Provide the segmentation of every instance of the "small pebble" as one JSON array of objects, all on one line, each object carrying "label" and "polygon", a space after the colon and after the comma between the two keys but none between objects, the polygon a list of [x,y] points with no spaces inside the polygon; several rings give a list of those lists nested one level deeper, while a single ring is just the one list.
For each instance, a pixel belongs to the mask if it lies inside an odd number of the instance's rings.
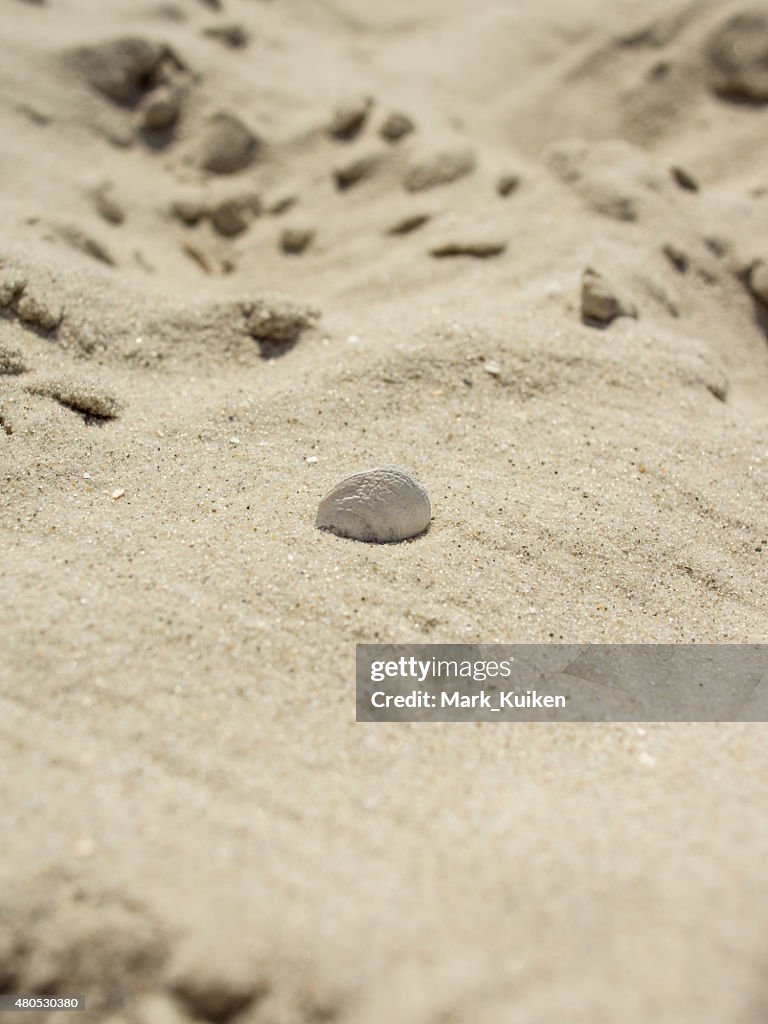
[{"label": "small pebble", "polygon": [[768,11],[756,9],[738,12],[730,16],[712,32],[708,40],[706,50],[709,84],[715,94],[725,99],[758,103],[768,103]]},{"label": "small pebble", "polygon": [[157,84],[160,70],[164,62],[168,60],[180,64],[165,45],[137,36],[125,36],[91,46],[82,47],[72,52],[72,57],[86,81],[95,89],[116,103],[127,106],[135,105],[147,91]]},{"label": "small pebble", "polygon": [[125,493],[125,489],[119,488],[112,491],[111,497],[114,501],[124,497]]},{"label": "small pebble", "polygon": [[419,192],[452,183],[474,171],[477,163],[474,151],[467,147],[456,147],[435,152],[411,164],[405,173],[404,186],[408,192]]},{"label": "small pebble", "polygon": [[141,116],[141,125],[144,130],[152,132],[170,130],[177,122],[181,113],[184,94],[180,88],[170,85],[162,85],[147,96],[142,107]]},{"label": "small pebble", "polygon": [[187,226],[194,226],[208,213],[204,199],[200,196],[185,196],[174,200],[171,206],[171,214]]},{"label": "small pebble", "polygon": [[500,255],[505,251],[507,243],[501,240],[493,239],[480,239],[474,240],[470,239],[466,241],[453,241],[438,245],[430,249],[430,255],[436,258],[463,257],[470,257],[484,259]]},{"label": "small pebble", "polygon": [[380,136],[388,142],[392,143],[396,142],[410,134],[415,130],[415,124],[408,115],[398,112],[393,112],[387,116],[379,130]]},{"label": "small pebble", "polygon": [[637,310],[633,303],[621,297],[607,280],[599,273],[591,268],[587,268],[582,276],[581,308],[582,320],[586,323],[608,324],[619,316],[637,317]]},{"label": "small pebble", "polygon": [[680,273],[686,273],[689,268],[689,262],[688,258],[684,252],[672,243],[666,243],[662,249],[664,255],[675,269]]},{"label": "small pebble", "polygon": [[418,229],[428,223],[431,218],[431,214],[426,213],[409,214],[397,222],[385,232],[390,235],[403,235],[408,234]]},{"label": "small pebble", "polygon": [[216,231],[224,237],[234,237],[246,231],[254,219],[261,212],[261,204],[258,196],[254,193],[246,193],[230,197],[220,202],[210,210],[211,223]]},{"label": "small pebble", "polygon": [[227,46],[234,49],[240,49],[246,47],[250,40],[248,32],[240,24],[228,24],[230,25],[208,27],[202,31],[205,36],[221,42]]},{"label": "small pebble", "polygon": [[282,196],[272,201],[268,204],[266,212],[272,216],[279,216],[291,209],[298,203],[298,197],[293,195]]},{"label": "small pebble", "polygon": [[125,219],[125,214],[121,205],[115,197],[112,191],[112,184],[107,182],[100,185],[93,191],[92,195],[95,208],[98,214],[107,222],[114,225],[119,225],[123,223]]},{"label": "small pebble", "polygon": [[716,257],[720,259],[726,256],[729,252],[731,247],[729,242],[722,238],[715,236],[708,236],[703,239],[706,246]]},{"label": "small pebble", "polygon": [[267,300],[261,300],[245,304],[243,308],[246,330],[260,345],[264,354],[269,355],[272,351],[293,345],[299,338],[303,331],[313,326],[319,317],[319,312],[315,308],[279,298]]},{"label": "small pebble", "polygon": [[237,117],[229,113],[221,112],[210,117],[205,126],[199,160],[203,169],[222,175],[236,173],[250,166],[256,157],[261,145],[260,139]]},{"label": "small pebble", "polygon": [[192,1019],[225,1024],[246,1011],[264,995],[265,985],[243,957],[228,956],[226,943],[220,942],[217,949],[215,936],[209,935],[202,940],[199,948],[192,947],[182,948],[170,964],[166,985]]},{"label": "small pebble", "polygon": [[345,191],[355,185],[372,177],[380,165],[381,159],[380,154],[369,154],[354,159],[347,164],[335,169],[333,173],[334,182],[340,191]]},{"label": "small pebble", "polygon": [[74,224],[60,224],[55,226],[55,232],[67,245],[93,259],[111,266],[115,264],[114,258],[103,243],[84,231],[78,226]]},{"label": "small pebble", "polygon": [[337,108],[328,127],[328,132],[330,136],[339,141],[351,141],[359,135],[364,126],[373,104],[371,97],[361,97]]},{"label": "small pebble", "polygon": [[520,175],[513,173],[506,173],[499,177],[496,184],[496,190],[499,195],[503,197],[507,197],[519,188],[521,181]]},{"label": "small pebble", "polygon": [[674,180],[680,188],[689,191],[698,192],[700,187],[698,181],[685,169],[679,166],[673,166],[670,172]]},{"label": "small pebble", "polygon": [[289,255],[300,255],[310,246],[315,236],[315,230],[309,227],[293,226],[288,226],[281,232],[280,239],[280,246],[283,252]]}]

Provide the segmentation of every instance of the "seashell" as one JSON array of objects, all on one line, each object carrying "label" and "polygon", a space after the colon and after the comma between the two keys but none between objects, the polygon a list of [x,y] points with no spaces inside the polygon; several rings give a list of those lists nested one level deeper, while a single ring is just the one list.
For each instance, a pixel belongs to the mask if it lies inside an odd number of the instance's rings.
[{"label": "seashell", "polygon": [[431,506],[427,492],[419,482],[406,470],[393,466],[383,466],[354,474],[341,481],[323,498],[319,505],[315,525],[341,536],[363,541],[383,543],[398,542],[422,533],[427,529],[431,518]]}]

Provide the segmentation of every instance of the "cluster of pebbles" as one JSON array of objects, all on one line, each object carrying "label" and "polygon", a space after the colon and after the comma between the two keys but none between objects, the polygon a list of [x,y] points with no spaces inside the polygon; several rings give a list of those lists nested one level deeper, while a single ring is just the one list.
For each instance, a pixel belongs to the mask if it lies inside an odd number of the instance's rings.
[{"label": "cluster of pebbles", "polygon": [[[454,183],[477,171],[477,153],[466,143],[425,149],[410,141],[417,133],[415,118],[400,110],[380,110],[372,96],[361,96],[338,106],[322,129],[327,138],[343,147],[353,144],[354,155],[334,162],[330,174],[337,191],[345,192],[376,176],[395,154],[403,191],[414,196]],[[192,165],[211,180],[232,179],[231,184],[177,197],[170,206],[171,215],[189,229],[208,223],[216,236],[229,241],[245,234],[263,213],[282,215],[285,206],[266,207],[256,187],[242,183],[244,174],[269,153],[263,138],[241,117],[224,109],[205,115],[196,131]],[[69,55],[88,84],[111,102],[132,112],[142,134],[173,134],[195,77],[171,46],[137,37],[122,37],[104,43],[78,48]],[[706,43],[707,79],[713,94],[727,101],[768,103],[768,15],[748,11],[730,15],[710,35]],[[575,190],[594,211],[620,221],[637,221],[644,198],[627,190],[620,194],[589,167],[595,148],[555,147],[545,160],[562,182]],[[596,269],[587,266],[581,281],[581,319],[590,326],[606,326],[619,317],[638,317],[637,303]],[[507,248],[506,238],[454,237],[431,245],[427,252],[437,260],[453,257],[485,259],[501,255]],[[317,236],[317,226],[293,219],[278,232],[278,249],[287,256],[300,256],[312,248]],[[93,191],[93,202],[102,219],[114,226],[122,223],[126,215],[108,183]],[[431,221],[433,213],[420,209],[406,214],[384,231],[391,236],[410,235]],[[754,297],[762,303],[766,292],[764,263],[757,259],[745,278]],[[695,194],[700,183],[686,168],[675,166],[669,172],[678,187]],[[499,176],[495,190],[504,199],[520,189],[520,175],[510,171]],[[113,262],[108,252],[88,239],[68,239],[70,244],[107,264]],[[204,250],[188,240],[182,247],[207,273],[213,270]],[[685,272],[687,257],[670,249],[665,254],[678,272]],[[360,151],[360,141],[373,136],[379,141]],[[600,148],[601,155],[623,160],[606,146]],[[228,45],[246,45],[238,34]],[[625,180],[632,181],[632,168]]]},{"label": "cluster of pebbles", "polygon": [[[317,133],[346,154],[332,161],[329,171],[332,184],[343,194],[377,176],[384,168],[394,169],[404,194],[415,196],[456,183],[478,171],[476,150],[464,143],[429,147],[420,144],[416,119],[403,110],[383,108],[371,95],[360,95],[334,109]],[[225,109],[200,114],[200,121],[188,135],[192,148],[187,161],[202,179],[197,191],[178,196],[170,205],[170,214],[187,229],[208,225],[216,237],[229,241],[241,237],[264,214],[279,216],[299,201],[296,196],[268,206],[247,172],[270,158],[270,147],[244,116]],[[197,78],[184,60],[168,44],[132,35],[70,50],[68,59],[88,86],[117,107],[129,112],[136,130],[146,138],[170,141],[185,111]],[[585,143],[570,141],[553,145],[544,153],[544,165],[592,211],[619,222],[632,223],[642,218],[646,204],[665,187],[657,167],[626,142]],[[708,33],[701,47],[704,86],[717,101],[758,106],[768,104],[768,11],[747,6],[722,18]],[[585,325],[604,328],[619,318],[636,318],[640,315],[637,300],[599,267],[585,266],[580,283],[580,318]],[[501,256],[508,245],[506,238],[465,235],[428,245],[426,252],[437,261],[454,257],[479,260]],[[298,257],[314,248],[318,233],[316,225],[292,218],[277,233],[277,246],[285,256]],[[768,309],[768,262],[758,253],[740,274],[748,290],[761,309]],[[104,221],[118,227],[125,219],[125,211],[108,181],[92,191],[93,204]],[[434,219],[434,212],[413,207],[383,232],[392,237],[412,235]],[[114,263],[105,247],[66,226],[56,229],[67,243],[103,263]],[[205,35],[234,49],[248,46],[249,35],[239,26],[220,25],[204,28]],[[667,179],[694,197],[701,191],[698,179],[687,168],[670,166]],[[496,179],[497,196],[507,198],[520,189],[521,175],[507,171]],[[677,273],[688,273],[689,256],[670,242],[662,252]],[[204,247],[187,239],[181,248],[207,272],[215,272]],[[19,315],[26,315],[27,298],[18,296]],[[222,260],[222,269],[232,269],[235,264]]]},{"label": "cluster of pebbles", "polygon": [[[136,134],[154,147],[165,147],[175,140],[178,125],[191,118],[195,107],[188,101],[198,79],[183,59],[167,44],[133,35],[76,48],[67,55],[79,75],[94,91],[131,116],[126,134],[115,133],[113,140],[126,145]],[[342,147],[354,144],[355,154],[335,161],[330,169],[330,178],[338,192],[345,192],[376,176],[385,167],[398,166],[404,193],[417,195],[458,181],[476,172],[478,161],[474,149],[466,144],[423,146],[411,142],[418,132],[415,118],[400,109],[381,109],[370,95],[351,99],[333,110],[320,134]],[[281,215],[284,207],[267,208],[254,184],[243,184],[245,175],[255,166],[269,161],[269,146],[243,116],[228,110],[214,110],[201,115],[199,125],[184,133],[187,162],[210,187],[201,184],[198,195],[180,195],[170,205],[170,214],[188,229],[209,224],[218,237],[231,240],[245,234],[262,213]],[[287,256],[299,256],[311,248],[317,236],[317,226],[294,219],[278,234],[278,248]],[[434,257],[459,256],[486,258],[501,253],[506,244],[457,240],[428,250]],[[93,203],[101,218],[114,227],[124,222],[125,214],[109,182],[93,191]],[[419,210],[384,232],[393,236],[415,232],[431,218],[429,214]],[[507,197],[520,186],[519,174],[507,173],[498,178],[497,195]],[[247,44],[247,39],[214,26],[205,33],[235,47]],[[187,240],[181,247],[209,273],[212,265],[198,245]],[[378,142],[360,151],[358,144],[373,134]],[[90,254],[104,262],[113,262],[105,250]],[[222,179],[233,179],[225,192],[215,183]]]},{"label": "cluster of pebbles", "polygon": [[135,36],[128,36],[89,46],[77,47],[69,56],[83,78],[92,88],[117,105],[136,112],[139,129],[151,134],[172,131],[179,120],[190,79],[189,70],[170,46]]}]

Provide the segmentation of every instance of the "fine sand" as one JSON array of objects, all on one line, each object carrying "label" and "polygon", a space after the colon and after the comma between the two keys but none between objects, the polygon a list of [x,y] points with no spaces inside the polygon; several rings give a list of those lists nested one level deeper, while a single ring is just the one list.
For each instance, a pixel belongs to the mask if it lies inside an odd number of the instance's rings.
[{"label": "fine sand", "polygon": [[[320,1024],[764,1024],[768,1019],[768,769],[764,725],[356,725],[353,660],[356,642],[765,642],[768,602],[768,4],[759,0],[406,0],[0,0],[0,426],[2,841],[0,845],[0,991],[86,994],[89,1020],[121,1024]],[[346,474],[380,464],[404,465],[428,488],[435,516],[425,536],[397,545],[358,544],[314,529],[317,501]]]}]

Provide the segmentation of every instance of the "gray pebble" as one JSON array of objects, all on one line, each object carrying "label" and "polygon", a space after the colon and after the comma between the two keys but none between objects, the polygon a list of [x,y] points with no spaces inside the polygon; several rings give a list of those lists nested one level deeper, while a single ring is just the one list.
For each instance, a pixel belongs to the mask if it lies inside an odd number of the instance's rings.
[{"label": "gray pebble", "polygon": [[260,345],[264,354],[269,355],[273,350],[291,346],[297,341],[304,330],[314,325],[319,316],[318,311],[311,307],[299,304],[287,299],[276,298],[258,300],[243,306],[246,330]]},{"label": "gray pebble", "polygon": [[458,147],[438,151],[414,163],[407,169],[404,179],[404,186],[408,192],[417,192],[452,183],[474,171],[476,166],[476,158],[473,150],[468,147]]},{"label": "gray pebble", "polygon": [[200,155],[200,164],[202,168],[217,174],[233,174],[250,166],[257,154],[261,144],[259,138],[237,117],[224,111],[211,116],[205,126]]},{"label": "gray pebble", "polygon": [[431,214],[427,213],[416,213],[407,215],[396,222],[387,230],[387,234],[396,236],[409,234],[428,223],[431,218]]},{"label": "gray pebble", "polygon": [[364,126],[373,104],[371,97],[361,97],[337,108],[328,127],[328,134],[333,138],[339,141],[351,141],[359,135]]},{"label": "gray pebble", "polygon": [[663,254],[674,268],[680,273],[686,273],[689,268],[690,262],[686,254],[678,247],[672,243],[666,243],[662,249]]},{"label": "gray pebble", "polygon": [[607,325],[620,316],[637,317],[637,310],[633,303],[622,297],[610,283],[599,273],[593,269],[588,267],[584,272],[582,279],[581,302],[581,311],[583,322],[588,323]]},{"label": "gray pebble", "polygon": [[506,241],[495,239],[478,239],[456,240],[434,246],[430,249],[430,253],[434,258],[469,257],[484,259],[502,254],[505,250],[507,245]]},{"label": "gray pebble", "polygon": [[672,166],[671,173],[673,179],[679,187],[687,191],[698,192],[700,187],[698,181],[686,169],[679,166]]},{"label": "gray pebble", "polygon": [[112,192],[112,187],[111,183],[107,182],[100,185],[93,191],[92,196],[95,208],[100,217],[107,222],[114,225],[119,225],[123,223],[125,219],[125,214],[123,208]]},{"label": "gray pebble", "polygon": [[341,191],[345,191],[357,184],[369,179],[375,174],[381,163],[381,156],[377,154],[369,154],[357,158],[334,170],[333,177],[337,188]]},{"label": "gray pebble", "polygon": [[288,226],[282,232],[280,238],[280,246],[283,252],[290,255],[299,255],[306,251],[312,242],[315,236],[315,230],[309,227],[295,226]]},{"label": "gray pebble", "polygon": [[215,230],[224,237],[234,237],[244,232],[261,210],[261,204],[258,196],[252,192],[240,195],[229,197],[213,207],[210,212],[211,221]]},{"label": "gray pebble", "polygon": [[171,212],[173,216],[182,222],[185,226],[195,226],[208,212],[206,204],[202,197],[198,196],[184,196],[178,198],[171,203]]},{"label": "gray pebble", "polygon": [[203,34],[208,37],[218,40],[227,46],[234,49],[238,49],[246,47],[250,41],[250,37],[247,31],[240,24],[229,24],[229,25],[209,27],[203,30]]},{"label": "gray pebble", "polygon": [[147,96],[142,107],[142,127],[148,131],[163,131],[172,128],[177,122],[181,113],[184,95],[183,90],[177,86],[167,84],[159,87]]},{"label": "gray pebble", "polygon": [[393,112],[387,116],[379,130],[381,137],[387,141],[392,143],[397,142],[415,131],[415,124],[408,115],[398,112]]},{"label": "gray pebble", "polygon": [[498,178],[496,185],[496,191],[502,197],[506,197],[510,195],[518,189],[521,182],[520,175],[515,173],[505,173]]},{"label": "gray pebble", "polygon": [[161,65],[172,53],[167,46],[138,36],[125,36],[92,46],[82,47],[74,51],[73,57],[81,72],[91,86],[118,104],[130,106],[138,102],[145,92],[155,84],[156,76]]},{"label": "gray pebble", "polygon": [[730,100],[768,103],[768,11],[756,8],[741,11],[730,16],[710,35],[707,43],[706,54],[710,87],[717,95]]}]

